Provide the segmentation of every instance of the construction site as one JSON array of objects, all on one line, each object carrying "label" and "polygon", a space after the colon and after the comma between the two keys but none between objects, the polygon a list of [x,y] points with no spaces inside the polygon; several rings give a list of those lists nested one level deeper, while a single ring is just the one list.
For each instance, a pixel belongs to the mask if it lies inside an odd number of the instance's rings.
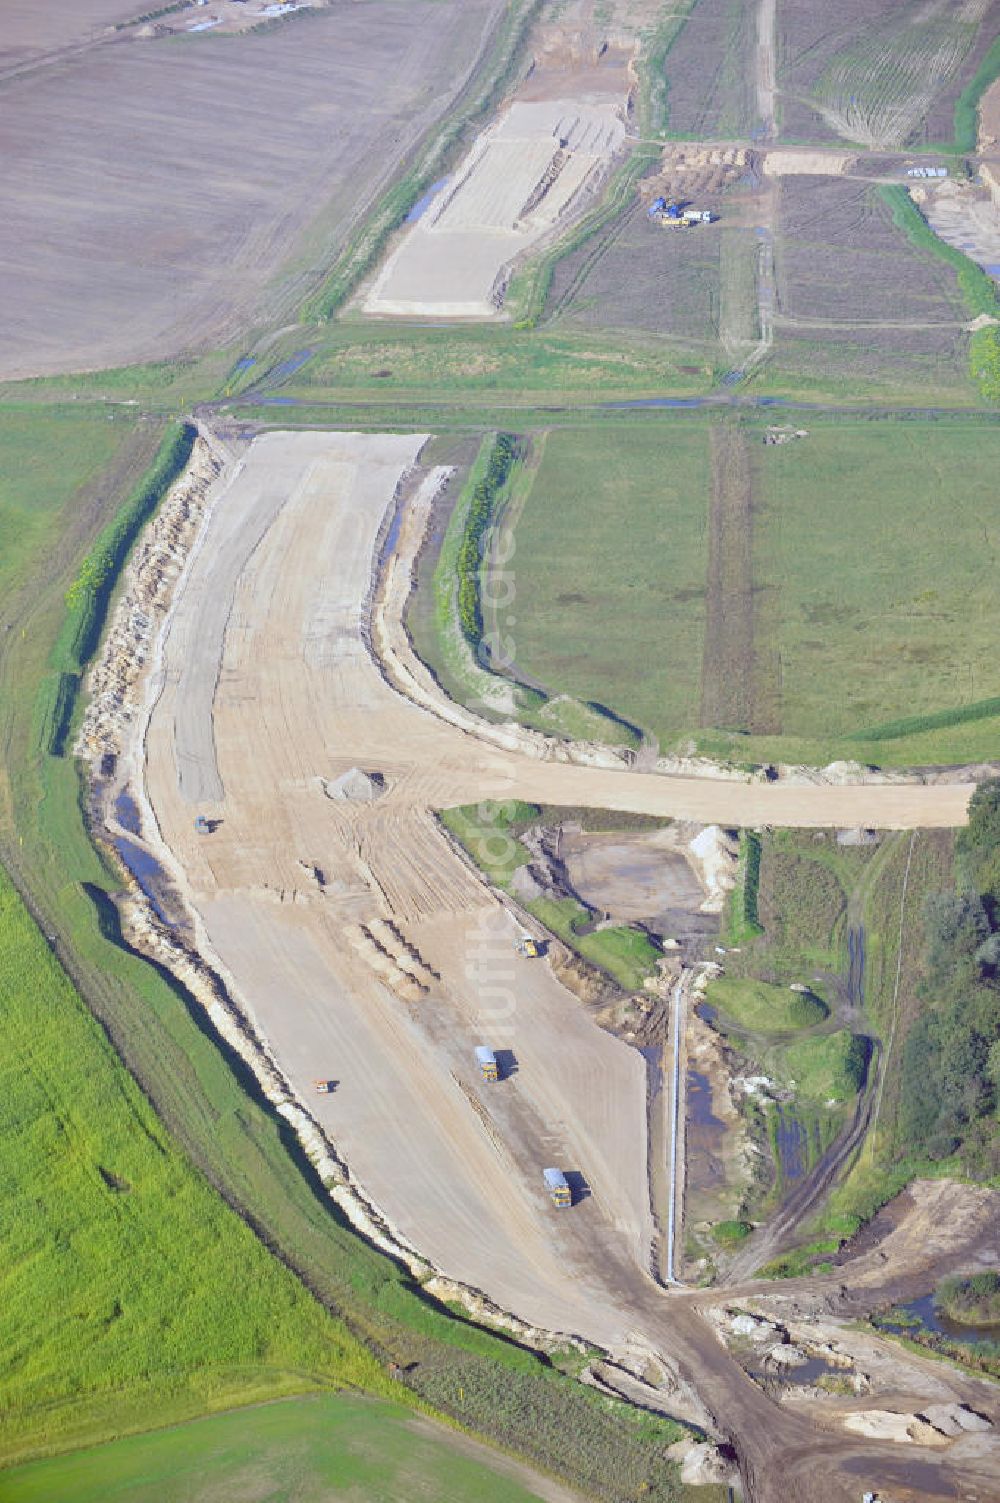
[{"label": "construction site", "polygon": [[[118,0],[58,4],[48,33],[20,6],[0,67],[12,108],[6,235],[23,294],[7,316],[0,516],[14,547],[0,636],[1,727],[0,852],[43,959],[95,1033],[101,1066],[136,1090],[125,1114],[150,1157],[171,1154],[231,1217],[230,1300],[257,1250],[327,1326],[274,1351],[219,1302],[238,1357],[214,1333],[203,1288],[183,1382],[167,1311],[157,1377],[175,1405],[158,1411],[106,1359],[135,1309],[108,1262],[63,1300],[87,1360],[59,1392],[18,1330],[4,1471],[275,1400],[353,1395],[374,1413],[445,1416],[478,1466],[489,1443],[533,1499],[614,1503],[998,1503],[1000,1421],[994,1322],[949,1320],[937,1292],[994,1274],[998,1260],[995,1001],[1000,988],[1000,774],[993,610],[996,283],[1000,277],[1000,91],[993,69],[997,0],[899,0],[878,16],[792,0],[344,3],[340,0],[182,0],[140,15]],[[42,1169],[64,1156],[83,1166],[102,1227],[129,1236],[153,1197],[118,1139],[76,1145],[74,1111],[50,1105],[42,1044],[23,1050],[33,1090],[22,1135]],[[28,1177],[12,1279],[46,1253],[63,1282],[84,1265],[89,1223],[45,1229],[62,1187]],[[367,1499],[440,1494],[416,1468],[399,1494],[333,1469],[326,1487]],[[283,1497],[284,1475],[214,1489],[207,1470],[192,1498]],[[601,1472],[607,1424],[626,1432],[629,1470]],[[262,1306],[277,1327],[295,1302],[279,1283]]]},{"label": "construction site", "polygon": [[[547,741],[536,733],[481,721],[444,698],[411,649],[401,622],[430,500],[449,474],[420,464],[426,437],[274,432],[239,438],[202,428],[192,461],[136,560],[96,675],[78,749],[93,765],[105,832],[134,874],[121,917],[131,942],[188,985],[300,1137],[335,1200],[362,1231],[472,1313],[537,1341],[583,1340],[606,1353],[603,1380],[646,1405],[685,1418],[715,1440],[689,1463],[705,1481],[733,1475],[733,1439],[744,1471],[753,1455],[756,1498],[784,1497],[790,1466],[801,1497],[852,1498],[861,1432],[866,1464],[890,1479],[901,1462],[868,1421],[870,1393],[822,1409],[779,1408],[719,1345],[711,1324],[745,1286],[685,1292],[685,1172],[699,1182],[701,1033],[693,1009],[716,914],[735,870],[717,830],[749,824],[899,828],[960,824],[970,789],[967,783],[751,782],[637,772],[612,751]],[[563,853],[573,884],[609,915],[664,914],[662,933],[701,913],[681,954],[663,969],[661,1031],[633,1026],[650,1008],[601,1022],[567,978],[565,950],[509,894],[490,887],[436,818],[437,811],[489,799],[617,809],[678,819],[629,881],[621,876],[623,849],[579,839]],[[939,1441],[933,1457],[980,1489],[991,1469],[996,1400],[983,1385],[943,1384],[941,1403],[970,1406],[986,1428]],[[980,1235],[975,1209],[927,1247],[933,1261]],[[921,1412],[921,1375],[898,1361],[891,1390]],[[807,1282],[836,1324],[843,1273]],[[820,1491],[812,1479],[817,1450],[828,1458]],[[793,1342],[784,1324],[772,1340]]]}]

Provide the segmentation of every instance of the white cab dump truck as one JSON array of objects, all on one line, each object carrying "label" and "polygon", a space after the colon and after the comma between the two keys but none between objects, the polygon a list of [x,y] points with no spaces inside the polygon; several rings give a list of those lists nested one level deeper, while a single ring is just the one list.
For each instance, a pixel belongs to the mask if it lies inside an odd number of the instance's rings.
[{"label": "white cab dump truck", "polygon": [[559,1209],[571,1207],[572,1203],[572,1196],[570,1187],[562,1171],[557,1168],[545,1168],[543,1172],[543,1178],[553,1204]]},{"label": "white cab dump truck", "polygon": [[475,1055],[483,1081],[493,1082],[497,1081],[499,1077],[497,1060],[493,1051],[486,1046],[480,1045],[475,1048]]}]

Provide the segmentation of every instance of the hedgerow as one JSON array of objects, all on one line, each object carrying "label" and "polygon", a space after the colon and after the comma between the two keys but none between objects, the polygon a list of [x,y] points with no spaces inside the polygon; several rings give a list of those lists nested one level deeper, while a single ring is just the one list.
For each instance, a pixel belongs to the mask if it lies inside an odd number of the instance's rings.
[{"label": "hedgerow", "polygon": [[509,476],[516,452],[514,436],[499,433],[490,456],[485,475],[475,486],[469,506],[457,560],[457,600],[459,620],[463,634],[474,648],[478,648],[483,632],[481,585],[480,575],[485,542],[499,495]]}]

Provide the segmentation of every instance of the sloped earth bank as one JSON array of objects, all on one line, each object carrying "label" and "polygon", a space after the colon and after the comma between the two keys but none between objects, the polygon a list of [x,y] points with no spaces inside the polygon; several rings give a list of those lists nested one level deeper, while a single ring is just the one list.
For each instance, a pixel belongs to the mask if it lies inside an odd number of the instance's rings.
[{"label": "sloped earth bank", "polygon": [[[647,1273],[652,1232],[647,1194],[645,1077],[640,1056],[596,1027],[544,966],[514,959],[515,921],[445,840],[429,810],[507,794],[557,804],[628,804],[668,813],[674,803],[772,809],[775,823],[794,822],[795,811],[829,825],[829,808],[886,801],[896,818],[960,819],[967,788],[767,786],[662,777],[544,760],[545,744],[495,747],[396,694],[368,648],[369,598],[379,533],[402,476],[418,462],[423,438],[280,432],[257,438],[243,455],[214,448],[220,465],[164,625],[154,636],[144,703],[115,767],[119,778],[131,772],[145,841],[187,905],[190,932],[171,934],[136,911],[130,926],[184,978],[263,1076],[272,1099],[308,1143],[333,1194],[368,1232],[419,1271],[425,1258],[537,1327],[573,1332],[597,1342],[640,1371],[653,1355],[665,1374],[656,1398],[735,1441],[751,1498],[855,1499],[859,1475],[904,1479],[892,1445],[818,1431],[811,1417],[778,1410],[707,1331],[690,1295],[662,1291]],[[540,1169],[550,1162],[578,1172],[583,1193],[572,1212],[557,1217],[540,1191]],[[480,1040],[511,1050],[517,1070],[490,1089],[477,1081],[470,1050]],[[338,778],[355,766],[369,774],[350,786],[377,796],[357,802],[328,796]],[[944,1497],[934,1470],[909,1496]],[[315,1077],[339,1083],[330,1095],[314,1094]],[[212,821],[211,835],[194,832],[196,814]]]}]

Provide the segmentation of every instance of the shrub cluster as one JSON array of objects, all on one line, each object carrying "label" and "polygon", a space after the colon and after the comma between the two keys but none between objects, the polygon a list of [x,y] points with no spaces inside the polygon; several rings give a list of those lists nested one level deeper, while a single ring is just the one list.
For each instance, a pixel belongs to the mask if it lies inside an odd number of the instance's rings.
[{"label": "shrub cluster", "polygon": [[741,861],[739,878],[730,899],[730,937],[733,943],[740,944],[764,932],[759,919],[758,902],[761,868],[761,838],[753,832],[744,830],[740,835]]},{"label": "shrub cluster", "polygon": [[982,395],[988,400],[1000,403],[1000,328],[992,326],[976,331],[970,343],[970,372],[974,380],[978,381]]},{"label": "shrub cluster", "polygon": [[1000,1324],[1000,1272],[988,1271],[963,1277],[955,1276],[945,1279],[936,1291],[936,1302],[952,1320],[974,1324]]}]

